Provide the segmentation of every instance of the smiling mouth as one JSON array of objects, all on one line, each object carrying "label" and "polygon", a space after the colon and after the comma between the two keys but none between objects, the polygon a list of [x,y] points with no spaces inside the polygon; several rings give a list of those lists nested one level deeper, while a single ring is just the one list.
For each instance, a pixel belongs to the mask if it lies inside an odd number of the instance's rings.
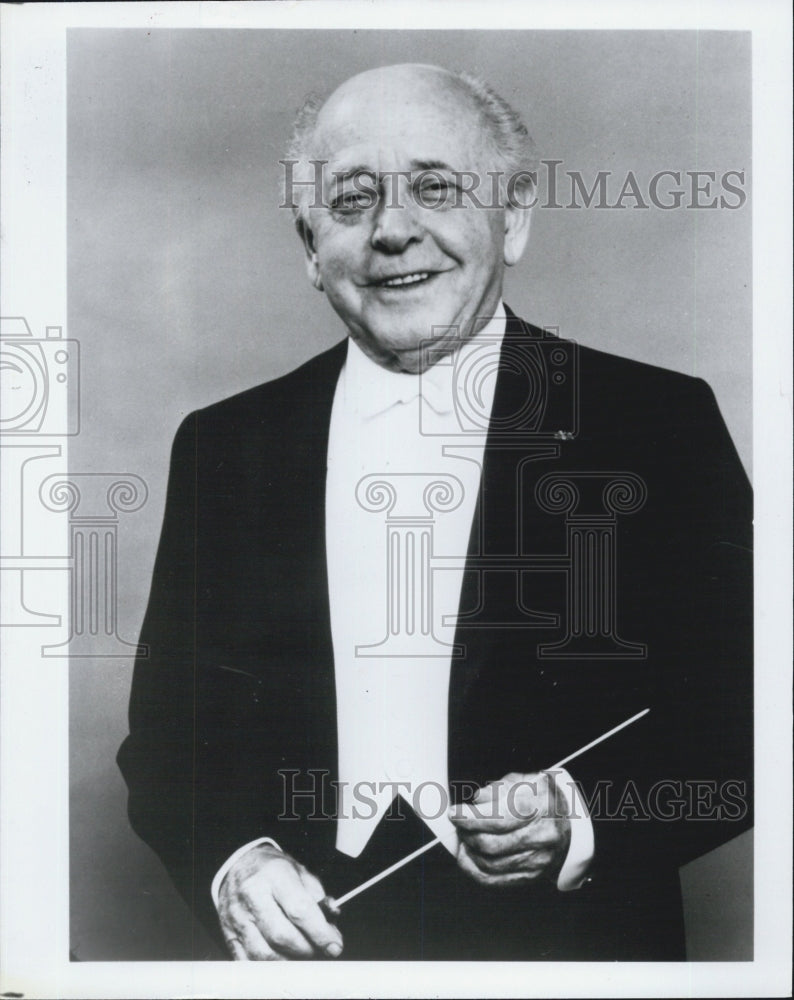
[{"label": "smiling mouth", "polygon": [[407,274],[390,277],[378,280],[372,283],[379,288],[396,288],[394,289],[414,287],[424,283],[433,277],[438,272],[428,271],[415,271]]}]

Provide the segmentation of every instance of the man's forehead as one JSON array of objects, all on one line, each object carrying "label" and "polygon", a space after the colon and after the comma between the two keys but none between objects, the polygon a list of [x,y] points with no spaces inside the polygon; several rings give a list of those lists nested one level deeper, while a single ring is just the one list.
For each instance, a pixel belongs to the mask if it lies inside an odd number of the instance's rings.
[{"label": "man's forehead", "polygon": [[380,158],[398,151],[405,158],[419,161],[457,159],[467,145],[481,146],[482,131],[478,114],[471,99],[451,75],[431,67],[388,67],[381,71],[372,71],[352,78],[331,95],[319,114],[315,133],[314,154],[326,158],[360,159],[363,154]]}]

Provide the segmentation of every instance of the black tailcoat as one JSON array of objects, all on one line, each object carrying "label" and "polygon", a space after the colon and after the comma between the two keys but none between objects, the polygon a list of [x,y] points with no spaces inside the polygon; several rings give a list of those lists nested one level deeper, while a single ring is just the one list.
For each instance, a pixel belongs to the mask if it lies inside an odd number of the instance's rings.
[{"label": "black tailcoat", "polygon": [[[554,393],[529,434],[521,426],[510,443],[511,415],[521,412],[526,383],[512,364],[499,370],[493,412],[508,432],[490,433],[468,556],[456,639],[466,652],[452,662],[449,699],[449,771],[451,783],[486,781],[546,767],[647,706],[650,715],[569,765],[593,807],[596,854],[588,885],[564,894],[551,883],[509,892],[473,886],[440,848],[346,908],[341,922],[348,957],[625,959],[682,958],[683,938],[677,867],[749,827],[752,768],[752,500],[747,480],[708,386],[703,381],[580,347],[575,425],[554,436]],[[130,707],[130,732],[119,753],[133,828],[153,847],[196,914],[218,933],[208,885],[227,855],[248,841],[267,834],[322,878],[329,893],[340,894],[424,835],[411,821],[382,828],[356,863],[334,851],[333,782],[337,775],[336,709],[325,551],[325,478],[329,422],[335,387],[346,354],[343,342],[288,375],[190,415],[180,427],[173,450],[164,523],[141,640],[150,651],[136,663]],[[541,503],[545,475],[566,475],[582,492],[615,473],[630,473],[644,493],[637,510],[616,514],[613,584],[616,631],[624,641],[646,647],[639,655],[542,656],[538,646],[564,640],[572,613],[569,575],[556,564],[570,549],[575,514],[598,507],[604,497],[582,497],[578,509],[560,492]],[[509,313],[506,343],[514,358],[530,352],[543,378],[551,378],[548,354],[536,361],[543,334]],[[284,820],[285,771],[297,772],[295,788],[325,782],[324,820],[303,799],[300,819]],[[485,627],[501,603],[514,616],[518,592],[523,609],[557,616],[557,627]],[[485,574],[481,557],[546,555],[550,569]],[[693,780],[699,781],[699,806],[691,800]]]}]

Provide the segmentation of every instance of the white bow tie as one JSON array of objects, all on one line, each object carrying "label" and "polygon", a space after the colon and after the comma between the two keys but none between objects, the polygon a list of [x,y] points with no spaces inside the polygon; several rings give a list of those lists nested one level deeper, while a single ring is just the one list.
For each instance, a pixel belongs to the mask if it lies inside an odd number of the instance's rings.
[{"label": "white bow tie", "polygon": [[453,378],[454,366],[448,363],[435,366],[420,375],[392,372],[377,365],[367,359],[369,363],[356,372],[356,396],[358,413],[365,419],[372,418],[398,404],[408,404],[420,397],[438,414],[450,413],[453,408]]},{"label": "white bow tie", "polygon": [[[492,320],[473,340],[464,345],[456,357],[445,357],[421,375],[393,372],[378,365],[361,350],[354,340],[349,340],[346,366],[348,387],[360,418],[370,419],[400,404],[407,405],[419,397],[438,415],[447,415],[455,409],[455,395],[458,380],[456,375],[469,352],[481,351],[484,345],[491,345],[486,351],[497,359],[506,322],[504,308],[500,305]],[[461,373],[460,378],[465,380],[465,374]]]}]

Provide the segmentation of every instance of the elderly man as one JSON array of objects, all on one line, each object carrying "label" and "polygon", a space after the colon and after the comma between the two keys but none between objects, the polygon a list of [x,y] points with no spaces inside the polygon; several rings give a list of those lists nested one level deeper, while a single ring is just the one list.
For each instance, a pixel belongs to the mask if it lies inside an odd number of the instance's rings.
[{"label": "elderly man", "polygon": [[[559,341],[520,321],[502,303],[503,269],[518,262],[527,244],[532,190],[530,138],[516,113],[482,82],[435,67],[403,64],[362,73],[301,114],[286,171],[309,276],[347,327],[349,339],[287,376],[189,416],[175,440],[165,519],[142,637],[151,655],[136,664],[128,737],[119,753],[133,826],[160,856],[183,895],[237,959],[333,958],[428,959],[673,959],[685,957],[677,866],[748,827],[752,747],[750,491],[709,389],[698,381]],[[335,910],[331,902],[434,838],[441,843]],[[646,717],[577,757],[567,772],[554,764],[647,707]]]}]

